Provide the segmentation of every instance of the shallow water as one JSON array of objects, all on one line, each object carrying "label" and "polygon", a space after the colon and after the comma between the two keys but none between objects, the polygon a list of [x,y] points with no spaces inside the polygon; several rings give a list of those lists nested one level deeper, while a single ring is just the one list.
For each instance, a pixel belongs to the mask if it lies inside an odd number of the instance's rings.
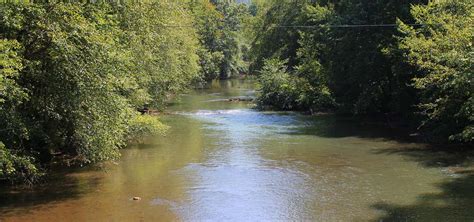
[{"label": "shallow water", "polygon": [[[251,109],[251,104],[244,102],[229,102],[228,98],[238,96],[251,96],[255,93],[253,83],[238,80],[213,82],[210,89],[191,91],[169,107],[170,115],[163,116],[162,120],[172,127],[166,137],[150,138],[145,144],[132,146],[123,150],[121,159],[115,164],[106,164],[100,168],[95,167],[67,172],[63,175],[59,175],[47,185],[30,190],[15,191],[2,188],[0,195],[0,221],[225,221],[474,221],[474,178],[472,168],[473,159],[470,154],[427,150],[423,144],[410,143],[396,136],[399,132],[371,124],[329,115],[312,117],[289,112],[258,112]],[[135,196],[142,197],[138,202],[130,199]]]}]

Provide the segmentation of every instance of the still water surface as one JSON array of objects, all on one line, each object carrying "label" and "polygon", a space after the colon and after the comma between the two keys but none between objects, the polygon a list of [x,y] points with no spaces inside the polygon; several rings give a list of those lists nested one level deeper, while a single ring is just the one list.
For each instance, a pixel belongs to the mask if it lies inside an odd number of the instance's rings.
[{"label": "still water surface", "polygon": [[[228,102],[228,98],[238,96],[253,96],[253,82],[235,80],[214,82],[209,89],[191,91],[169,107],[170,115],[163,116],[162,120],[171,127],[166,137],[151,138],[146,144],[133,146],[123,150],[122,157],[117,163],[65,173],[47,185],[27,191],[4,190],[0,191],[0,221],[354,221],[474,221],[474,181],[471,156],[466,154],[426,151],[422,144],[410,143],[392,136],[397,133],[389,129],[333,116],[306,116],[294,113],[260,112],[251,109],[251,104],[243,102]],[[141,197],[140,201],[130,200],[135,196]]]}]

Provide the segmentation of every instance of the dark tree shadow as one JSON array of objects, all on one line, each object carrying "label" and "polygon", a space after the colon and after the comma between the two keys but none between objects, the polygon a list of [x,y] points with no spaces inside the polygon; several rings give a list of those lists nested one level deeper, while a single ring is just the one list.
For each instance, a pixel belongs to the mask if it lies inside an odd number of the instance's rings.
[{"label": "dark tree shadow", "polygon": [[373,152],[377,154],[384,154],[399,155],[403,156],[412,161],[418,162],[426,167],[453,167],[453,173],[457,173],[456,170],[458,166],[460,171],[463,167],[468,167],[474,164],[474,149],[466,145],[463,146],[459,145],[458,146],[452,145],[426,145],[422,146],[410,147],[402,146],[397,148],[381,149],[374,150]]},{"label": "dark tree shadow", "polygon": [[384,212],[385,215],[375,220],[376,221],[449,221],[474,221],[474,171],[468,171],[460,173],[459,177],[450,180],[437,185],[441,188],[441,193],[420,195],[415,203],[411,205],[403,206],[384,203],[379,203],[372,205],[373,208]]},{"label": "dark tree shadow", "polygon": [[382,118],[357,117],[349,116],[339,116],[331,114],[326,115],[312,116],[301,115],[298,119],[298,127],[293,130],[283,133],[291,135],[312,135],[321,137],[332,138],[354,137],[367,138],[375,138],[400,141],[401,142],[411,142],[416,141],[416,137],[411,137],[409,133],[413,131],[408,125],[395,121]]},{"label": "dark tree shadow", "polygon": [[302,126],[288,132],[282,133],[293,135],[311,135],[329,138],[355,137],[399,141],[401,146],[382,149],[378,147],[371,152],[376,154],[387,155],[399,155],[410,161],[414,161],[427,168],[437,168],[447,174],[446,179],[436,185],[440,191],[436,193],[427,193],[419,195],[415,203],[408,205],[400,205],[384,202],[375,203],[371,207],[384,214],[373,221],[474,221],[474,150],[472,145],[432,145],[420,143],[419,139],[410,135],[414,130],[408,126],[400,125],[394,122],[347,117],[338,117],[331,115],[312,117],[301,117]]},{"label": "dark tree shadow", "polygon": [[400,155],[405,157],[409,160],[418,162],[425,167],[434,167],[444,171],[450,177],[436,185],[440,188],[440,193],[428,193],[419,195],[416,202],[410,205],[398,205],[381,202],[373,205],[374,209],[385,212],[383,216],[374,221],[474,221],[474,148],[466,146],[462,147],[456,146],[428,146],[411,148],[407,147],[394,148],[379,150],[374,150],[375,153],[384,154]]},{"label": "dark tree shadow", "polygon": [[[78,177],[73,174],[93,170],[90,166],[89,168],[78,169],[67,172],[57,172],[53,175],[49,176],[43,183],[35,185],[34,187],[19,186],[13,187],[3,184],[0,187],[0,218],[20,214],[27,214],[28,212],[36,210],[40,208],[45,204],[59,202],[68,199],[75,199],[80,197],[85,194],[95,190],[100,182],[101,178],[92,176],[84,176]],[[96,167],[93,168],[97,170]]]}]

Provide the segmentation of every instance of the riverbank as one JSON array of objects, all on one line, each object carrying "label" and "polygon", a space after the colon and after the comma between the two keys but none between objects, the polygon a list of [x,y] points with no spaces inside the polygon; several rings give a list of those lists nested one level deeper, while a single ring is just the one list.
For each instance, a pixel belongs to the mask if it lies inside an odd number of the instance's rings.
[{"label": "riverbank", "polygon": [[[433,149],[425,144],[393,138],[395,131],[388,127],[331,115],[310,116],[294,112],[261,112],[254,110],[250,102],[228,102],[227,98],[254,95],[254,85],[246,81],[232,80],[234,82],[217,81],[212,88],[190,91],[165,110],[173,115],[160,116],[164,124],[171,126],[166,136],[151,137],[142,144],[133,144],[121,151],[122,158],[115,163],[108,163],[100,167],[88,167],[73,170],[67,169],[47,183],[27,190],[2,188],[0,194],[0,217],[3,221],[100,220],[128,221],[137,219],[159,221],[188,220],[271,220],[352,221],[409,220],[413,218],[423,221],[456,221],[474,218],[471,209],[474,203],[473,157],[471,152],[458,152],[453,149]],[[138,201],[130,200],[134,197],[141,197]]]}]

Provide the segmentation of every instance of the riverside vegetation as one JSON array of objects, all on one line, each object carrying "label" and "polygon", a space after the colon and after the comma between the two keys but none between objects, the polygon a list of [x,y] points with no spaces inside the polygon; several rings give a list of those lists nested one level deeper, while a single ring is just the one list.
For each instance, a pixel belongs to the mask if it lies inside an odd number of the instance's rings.
[{"label": "riverside vegetation", "polygon": [[199,1],[148,1],[137,3],[59,3],[1,3],[0,11],[0,180],[33,184],[43,175],[49,163],[56,162],[80,165],[115,159],[120,156],[119,149],[132,140],[149,134],[162,133],[167,129],[156,117],[141,114],[137,111],[146,107],[161,109],[170,97],[185,90],[191,83],[207,78],[228,77],[244,71],[241,53],[242,44],[239,40],[238,26],[247,7],[226,1],[219,2]]},{"label": "riverside vegetation", "polygon": [[472,144],[474,136],[473,61],[473,2],[468,0],[450,1],[409,1],[402,3],[396,1],[342,0],[300,1],[255,0],[248,4],[219,0],[188,0],[184,1],[148,1],[131,3],[107,2],[85,3],[1,3],[0,9],[0,180],[32,184],[44,175],[50,163],[80,165],[115,159],[120,156],[119,150],[129,142],[151,134],[164,133],[167,128],[157,117],[140,114],[139,110],[146,108],[162,109],[169,99],[187,89],[191,83],[218,78],[229,78],[246,72],[257,75],[259,86],[257,105],[261,108],[288,110],[332,111],[357,115],[381,114],[399,117],[418,126],[418,130],[427,141]]},{"label": "riverside vegetation", "polygon": [[258,101],[260,107],[285,110],[335,111],[339,113],[355,115],[376,115],[380,114],[397,117],[416,126],[416,130],[426,141],[439,143],[450,142],[471,144],[474,140],[474,53],[473,49],[474,35],[474,2],[469,0],[397,1],[343,0],[333,1],[268,1],[260,3],[263,9],[256,14],[255,22],[259,28],[255,29],[255,39],[251,47],[251,70],[260,73],[261,92]]}]

